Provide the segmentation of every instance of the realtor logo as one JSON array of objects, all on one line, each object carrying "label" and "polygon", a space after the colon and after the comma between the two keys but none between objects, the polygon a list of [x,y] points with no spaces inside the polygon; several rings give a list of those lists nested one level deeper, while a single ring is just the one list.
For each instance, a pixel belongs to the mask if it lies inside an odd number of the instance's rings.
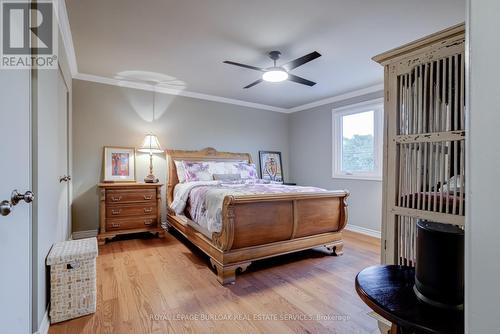
[{"label": "realtor logo", "polygon": [[1,69],[20,69],[43,68],[53,69],[57,67],[57,51],[58,29],[55,21],[53,5],[51,1],[38,1],[35,3],[27,1],[7,1],[1,0],[1,48],[0,53],[1,57],[0,66]]}]

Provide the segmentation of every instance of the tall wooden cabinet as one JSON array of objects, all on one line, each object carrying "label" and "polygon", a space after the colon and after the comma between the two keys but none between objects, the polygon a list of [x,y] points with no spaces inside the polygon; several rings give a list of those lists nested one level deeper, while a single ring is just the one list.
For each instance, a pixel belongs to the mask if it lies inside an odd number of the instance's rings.
[{"label": "tall wooden cabinet", "polygon": [[413,266],[415,259],[416,220],[423,219],[463,226],[465,206],[465,136],[465,26],[461,24],[374,57],[373,60],[383,65],[385,70],[384,85],[385,96],[384,113],[383,224],[382,263],[396,263]]}]

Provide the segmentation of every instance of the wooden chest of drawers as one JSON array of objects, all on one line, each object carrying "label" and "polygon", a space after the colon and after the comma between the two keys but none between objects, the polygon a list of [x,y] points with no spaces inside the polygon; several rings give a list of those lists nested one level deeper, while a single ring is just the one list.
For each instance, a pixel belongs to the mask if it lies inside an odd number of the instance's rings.
[{"label": "wooden chest of drawers", "polygon": [[161,188],[162,184],[128,183],[102,183],[98,185],[100,189],[100,228],[98,238],[99,245],[103,244],[109,239],[113,238],[117,235],[141,232],[148,232],[164,237],[164,230],[160,227],[161,221],[160,222]]}]

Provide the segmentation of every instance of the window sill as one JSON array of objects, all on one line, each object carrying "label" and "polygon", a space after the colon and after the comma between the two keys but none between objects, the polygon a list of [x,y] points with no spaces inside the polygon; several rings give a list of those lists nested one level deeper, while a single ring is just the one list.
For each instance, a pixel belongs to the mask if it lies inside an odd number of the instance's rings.
[{"label": "window sill", "polygon": [[382,182],[382,177],[372,176],[352,175],[336,175],[332,176],[332,179],[343,179],[369,181],[375,181]]}]

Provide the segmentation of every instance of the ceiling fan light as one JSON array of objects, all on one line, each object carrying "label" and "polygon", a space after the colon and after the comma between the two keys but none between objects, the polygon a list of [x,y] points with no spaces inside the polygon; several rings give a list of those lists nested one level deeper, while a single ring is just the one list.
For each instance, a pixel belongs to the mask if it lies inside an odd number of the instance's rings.
[{"label": "ceiling fan light", "polygon": [[277,68],[279,69],[272,69],[268,71],[265,72],[262,77],[263,80],[269,82],[281,82],[288,79],[288,73],[282,69]]}]

